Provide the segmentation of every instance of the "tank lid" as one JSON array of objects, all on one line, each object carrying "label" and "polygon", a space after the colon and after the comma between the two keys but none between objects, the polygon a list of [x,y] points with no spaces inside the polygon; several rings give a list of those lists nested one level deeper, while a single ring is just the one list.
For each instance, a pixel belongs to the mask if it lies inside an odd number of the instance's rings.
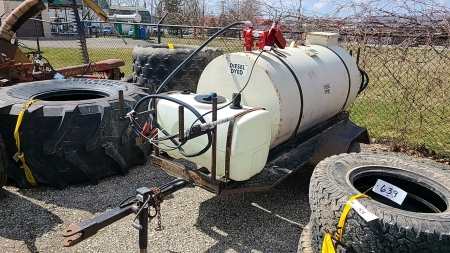
[{"label": "tank lid", "polygon": [[338,44],[338,38],[341,36],[337,33],[325,32],[311,32],[307,33],[306,38],[305,45],[318,45],[327,46],[325,47],[333,46]]},{"label": "tank lid", "polygon": [[216,93],[211,92],[207,94],[197,95],[193,98],[198,102],[208,104],[212,104],[213,101],[213,97],[215,97],[217,98],[217,102],[218,104],[226,102],[226,99],[223,97],[216,94]]}]

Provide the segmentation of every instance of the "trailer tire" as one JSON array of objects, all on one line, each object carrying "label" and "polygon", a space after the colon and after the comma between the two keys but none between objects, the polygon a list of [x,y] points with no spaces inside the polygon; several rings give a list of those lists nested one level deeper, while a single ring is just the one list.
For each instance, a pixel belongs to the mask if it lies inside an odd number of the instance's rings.
[{"label": "trailer tire", "polygon": [[[317,226],[311,226],[311,233],[318,236],[312,240],[312,247],[317,253],[320,248],[325,232],[334,233],[345,204],[350,197],[365,191],[373,199],[359,198],[359,202],[380,219],[367,222],[352,210],[348,213],[341,242],[347,247],[352,248],[357,252],[450,252],[450,209],[446,203],[450,203],[450,173],[429,165],[417,163],[397,158],[371,154],[363,154],[353,153],[329,157],[318,164],[311,178],[309,193],[310,206],[312,211],[311,219],[315,219]],[[372,191],[368,191],[379,178],[404,190],[409,193],[401,206]]]},{"label": "trailer tire", "polygon": [[[136,46],[133,50],[132,54],[133,78],[133,82],[150,89],[155,90],[170,74],[177,67],[193,52],[198,48],[198,46],[182,45],[174,45],[174,49],[169,49],[167,44],[158,44],[146,46]],[[164,89],[164,91],[179,90],[187,90],[191,92],[196,92],[197,84],[201,74],[207,65],[215,58],[223,54],[222,50],[218,48],[205,47],[187,63],[173,78]]]},{"label": "trailer tire", "polygon": [[[32,173],[37,184],[49,184],[57,188],[62,188],[71,183],[89,182],[94,185],[102,178],[116,174],[126,174],[131,166],[146,163],[150,145],[137,143],[135,134],[129,126],[129,121],[120,121],[118,91],[123,89],[125,112],[131,111],[138,100],[146,95],[137,86],[119,81],[100,79],[64,79],[25,83],[0,89],[0,133],[5,143],[8,160],[8,175],[12,177],[20,187],[30,187],[20,163],[12,159],[17,150],[14,135],[14,129],[18,120],[18,116],[25,103],[33,99],[40,99],[25,111],[19,130],[21,150],[25,156],[25,160]],[[143,103],[141,110],[146,109],[147,105]],[[141,123],[146,119],[139,119]]]}]

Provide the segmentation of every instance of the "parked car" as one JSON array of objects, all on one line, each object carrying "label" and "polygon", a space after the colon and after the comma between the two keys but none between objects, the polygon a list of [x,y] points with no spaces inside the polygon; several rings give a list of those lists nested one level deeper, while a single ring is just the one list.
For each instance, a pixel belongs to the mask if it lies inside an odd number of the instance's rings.
[{"label": "parked car", "polygon": [[102,31],[104,35],[112,35],[114,34],[114,30],[113,30],[112,26],[104,26]]}]

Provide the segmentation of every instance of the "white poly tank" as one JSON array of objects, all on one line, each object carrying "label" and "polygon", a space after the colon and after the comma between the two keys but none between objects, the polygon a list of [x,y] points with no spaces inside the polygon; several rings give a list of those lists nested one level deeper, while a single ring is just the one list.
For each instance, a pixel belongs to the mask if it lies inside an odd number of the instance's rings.
[{"label": "white poly tank", "polygon": [[[260,172],[264,167],[267,160],[269,149],[271,136],[270,113],[265,110],[258,110],[248,113],[243,116],[236,118],[233,127],[231,147],[229,178],[236,181],[241,181],[246,180]],[[168,133],[173,134],[178,133],[179,126],[178,113],[179,104],[163,99],[159,99],[157,105],[157,121]],[[225,175],[225,165],[227,137],[229,122],[217,125],[217,145],[216,174],[219,178]],[[183,94],[175,92],[167,95],[173,98],[180,100],[194,107],[201,115],[212,110],[211,104],[197,102],[194,98],[197,94]],[[175,158],[182,158],[188,160],[205,167],[211,172],[211,147],[206,153],[200,156],[190,157],[185,157],[177,150],[167,151],[168,155]],[[188,140],[182,147],[186,153],[194,153],[203,149],[207,142],[207,136],[205,135]],[[217,120],[224,119],[246,111],[253,108],[245,106],[241,109],[232,109],[228,106],[218,111]],[[189,128],[197,117],[189,110],[184,108],[184,119],[185,129]],[[169,141],[162,142],[167,145],[159,144],[161,150],[167,149],[167,146],[173,146],[175,145]],[[203,117],[207,123],[211,122],[212,114],[211,113]],[[229,99],[224,102],[217,105],[220,107],[229,102]],[[159,137],[165,136],[160,132]],[[196,124],[201,124],[198,120]]]},{"label": "white poly tank", "polygon": [[256,60],[259,52],[243,52],[226,54],[215,59],[206,67],[201,76],[198,84],[197,93],[202,95],[213,91],[231,100],[232,93],[237,93],[248,83],[242,93],[242,104],[251,107],[264,107],[270,114],[271,134],[270,149],[286,141],[292,136],[310,128],[332,117],[346,109],[355,99],[360,85],[359,71],[353,58],[343,49],[337,45],[338,34],[332,33],[311,33],[307,35],[306,46],[297,46],[287,47],[283,50],[277,49],[283,56],[278,55],[272,52],[265,52]]}]

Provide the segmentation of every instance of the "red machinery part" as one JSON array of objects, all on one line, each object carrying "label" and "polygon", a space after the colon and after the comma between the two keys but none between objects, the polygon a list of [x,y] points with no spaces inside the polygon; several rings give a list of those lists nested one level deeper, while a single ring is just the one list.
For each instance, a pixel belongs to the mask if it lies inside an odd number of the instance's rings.
[{"label": "red machinery part", "polygon": [[285,49],[286,41],[280,30],[278,25],[275,22],[268,30],[262,31],[254,30],[254,26],[250,25],[243,31],[244,42],[244,46],[246,51],[252,51],[253,46],[256,40],[260,41],[255,44],[261,51],[267,46],[271,47],[275,44],[278,48]]}]

